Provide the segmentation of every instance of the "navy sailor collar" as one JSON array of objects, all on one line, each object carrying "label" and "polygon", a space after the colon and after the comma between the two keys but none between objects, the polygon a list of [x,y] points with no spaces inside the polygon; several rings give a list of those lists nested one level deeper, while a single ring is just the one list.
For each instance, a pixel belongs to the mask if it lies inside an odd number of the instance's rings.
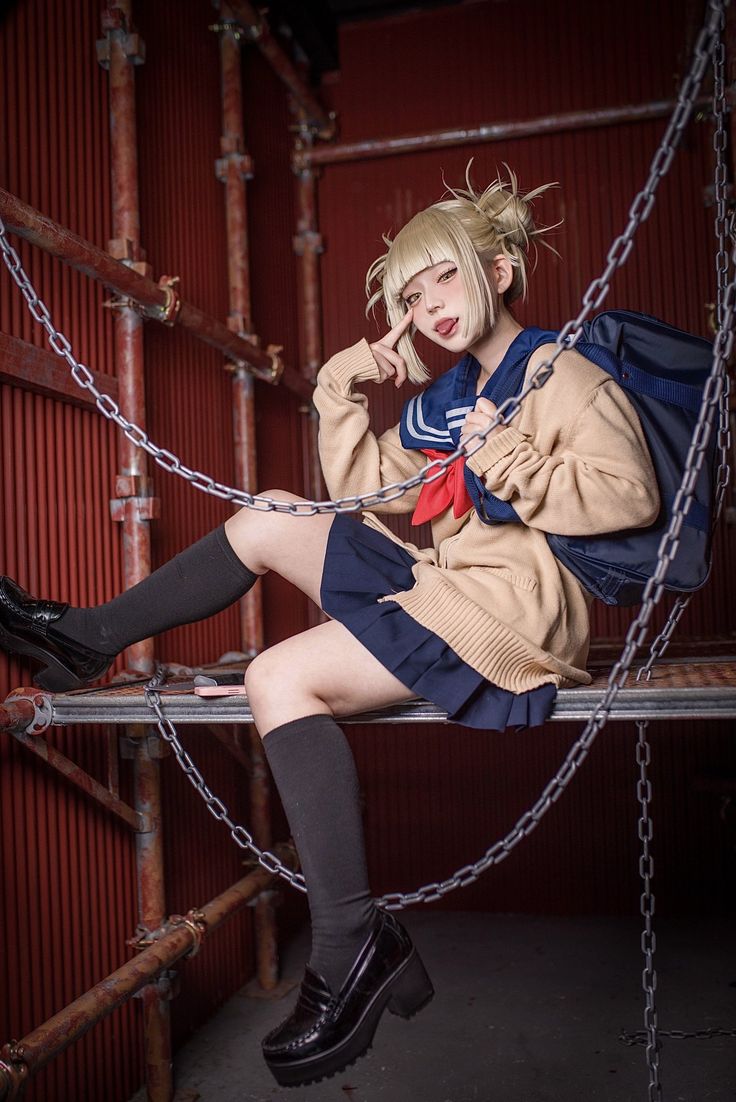
[{"label": "navy sailor collar", "polygon": [[400,424],[401,444],[408,449],[432,449],[440,451],[453,451],[457,445],[461,428],[466,416],[474,407],[478,397],[486,397],[497,405],[521,390],[529,356],[540,345],[555,341],[557,333],[529,326],[520,332],[511,343],[498,367],[477,396],[476,389],[480,368],[478,361],[469,352],[457,364],[404,404]]}]

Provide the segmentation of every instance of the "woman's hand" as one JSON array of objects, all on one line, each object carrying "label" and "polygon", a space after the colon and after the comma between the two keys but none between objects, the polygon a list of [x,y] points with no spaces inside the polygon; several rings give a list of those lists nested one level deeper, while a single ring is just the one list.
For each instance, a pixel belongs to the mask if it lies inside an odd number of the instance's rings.
[{"label": "woman's hand", "polygon": [[[494,403],[487,399],[482,397],[477,400],[474,410],[467,414],[461,430],[460,439],[460,444],[464,445],[470,436],[475,432],[484,430],[497,414],[497,408]],[[485,438],[489,439],[503,430],[503,425],[499,423]],[[479,441],[475,440],[472,445],[476,445]]]},{"label": "woman's hand", "polygon": [[396,350],[396,345],[403,334],[410,326],[413,316],[411,307],[398,324],[377,342],[369,345],[380,373],[379,384],[390,378],[395,378],[395,387],[399,387],[407,380],[407,369],[404,359]]}]

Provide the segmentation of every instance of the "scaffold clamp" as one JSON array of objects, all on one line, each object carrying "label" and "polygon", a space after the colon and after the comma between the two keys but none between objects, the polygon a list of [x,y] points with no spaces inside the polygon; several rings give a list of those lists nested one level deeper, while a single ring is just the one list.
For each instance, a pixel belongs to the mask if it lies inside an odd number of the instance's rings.
[{"label": "scaffold clamp", "polygon": [[169,919],[170,926],[185,926],[191,931],[195,939],[192,949],[186,954],[185,959],[190,959],[198,954],[207,931],[207,926],[204,914],[200,910],[192,909],[185,915],[171,915]]},{"label": "scaffold clamp", "polygon": [[13,1040],[3,1045],[0,1051],[0,1098],[13,1100],[21,1097],[25,1083],[29,1075],[29,1069],[25,1059],[25,1052],[22,1046],[18,1041]]},{"label": "scaffold clamp", "polygon": [[285,366],[280,354],[283,350],[283,346],[271,344],[269,344],[265,350],[271,361],[271,382],[277,383],[283,373]]},{"label": "scaffold clamp", "polygon": [[166,300],[162,306],[157,307],[153,316],[163,324],[172,327],[176,323],[181,307],[181,298],[175,286],[180,282],[180,276],[169,276],[163,275],[158,282],[158,286],[166,293]]},{"label": "scaffold clamp", "polygon": [[9,730],[18,730],[30,735],[39,735],[50,727],[53,721],[53,709],[51,696],[43,691],[23,688],[19,688],[10,693],[6,698],[2,709],[8,719],[12,720],[16,712],[16,723],[2,724]]}]

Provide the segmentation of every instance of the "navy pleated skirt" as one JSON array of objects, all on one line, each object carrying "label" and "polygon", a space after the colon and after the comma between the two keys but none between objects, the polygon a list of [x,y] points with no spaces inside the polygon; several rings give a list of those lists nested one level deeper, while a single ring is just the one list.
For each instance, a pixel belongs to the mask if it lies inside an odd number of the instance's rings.
[{"label": "navy pleated skirt", "polygon": [[358,640],[401,682],[415,693],[446,711],[450,720],[470,727],[500,731],[510,727],[518,729],[542,725],[549,716],[556,694],[556,687],[548,684],[524,693],[515,694],[497,687],[468,665],[439,637],[416,621],[397,604],[390,601],[378,602],[378,598],[411,589],[416,584],[411,570],[416,560],[402,547],[352,515],[338,514],[334,519],[328,541],[321,585],[322,608],[329,616],[345,625]]}]

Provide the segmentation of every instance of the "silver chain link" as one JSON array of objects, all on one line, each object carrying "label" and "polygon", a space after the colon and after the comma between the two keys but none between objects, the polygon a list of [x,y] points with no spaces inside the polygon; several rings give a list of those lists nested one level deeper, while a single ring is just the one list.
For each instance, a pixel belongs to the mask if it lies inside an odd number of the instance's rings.
[{"label": "silver chain link", "polygon": [[545,384],[554,371],[554,364],[563,350],[572,348],[581,337],[583,324],[594,310],[598,309],[606,297],[615,271],[624,264],[630,253],[635,232],[650,214],[659,182],[667,173],[696,99],[726,0],[709,0],[707,19],[696,41],[692,63],[678,95],[678,100],[663,138],[651,164],[647,182],[630,207],[627,226],[610,248],[602,274],[586,289],[578,316],[568,321],[557,336],[555,351],[530,376],[519,394],[510,397],[499,405],[496,415],[486,428],[475,432],[465,444],[442,459],[429,462],[414,476],[402,482],[395,482],[371,492],[330,501],[284,502],[231,487],[202,472],[191,469],[174,453],[153,443],[144,429],[125,417],[113,399],[99,391],[89,368],[75,359],[69,340],[53,325],[48,309],[39,297],[6,235],[6,227],[0,217],[0,250],[8,270],[24,296],[33,318],[45,328],[52,350],[65,360],[76,383],[91,393],[100,412],[117,425],[134,445],[143,449],[162,469],[186,479],[195,489],[242,506],[266,512],[281,512],[304,517],[324,513],[354,512],[388,503],[399,498],[415,486],[435,481],[459,456],[470,456],[480,449],[491,431],[500,424],[508,424],[516,417],[527,395]]},{"label": "silver chain link", "polygon": [[677,1040],[728,1038],[736,1038],[736,1028],[711,1027],[688,1031],[682,1030],[659,1030],[657,1022],[656,998],[657,978],[654,962],[656,939],[653,923],[655,908],[655,898],[652,888],[654,865],[650,846],[653,838],[653,825],[651,815],[652,788],[649,772],[651,761],[651,748],[646,736],[648,721],[640,720],[636,724],[638,731],[636,757],[639,773],[636,789],[640,810],[638,833],[641,844],[639,872],[643,887],[640,899],[640,911],[644,921],[641,939],[644,967],[642,971],[642,987],[645,997],[644,1030],[622,1031],[618,1039],[628,1046],[639,1045],[645,1046],[649,1076],[648,1097],[650,1102],[662,1100],[662,1090],[659,1071],[659,1056],[662,1038]]},{"label": "silver chain link", "polygon": [[[722,13],[719,28],[719,33],[713,47],[713,111],[715,123],[713,145],[715,155],[714,196],[716,209],[715,234],[717,243],[716,264],[716,301],[715,316],[716,328],[722,324],[723,302],[729,272],[729,256],[726,243],[730,235],[733,241],[733,226],[727,227],[726,105],[725,90],[725,45],[723,41],[725,17]],[[718,438],[719,464],[714,491],[714,515],[712,528],[716,529],[721,513],[726,489],[730,480],[730,467],[729,463],[730,441],[729,403],[730,379],[726,370],[720,408]],[[653,668],[663,655],[692,596],[679,596],[676,601],[664,626],[651,645],[647,661],[637,672],[637,681],[650,680]]]},{"label": "silver chain link", "polygon": [[[331,502],[286,503],[244,493],[188,468],[172,453],[151,443],[143,429],[124,418],[115,403],[96,389],[90,370],[75,360],[68,340],[53,327],[48,310],[37,295],[5,235],[5,228],[0,219],[0,250],[35,319],[46,328],[53,350],[68,362],[75,382],[92,393],[101,412],[120,426],[131,441],[148,452],[161,467],[188,479],[195,488],[255,509],[303,514],[353,511],[393,500],[420,483],[432,481],[461,454],[473,454],[496,424],[509,422],[518,412],[527,394],[547,383],[561,350],[573,347],[582,334],[583,322],[606,298],[613,274],[629,257],[635,232],[651,211],[657,186],[668,170],[691,111],[720,26],[726,0],[709,0],[707,19],[696,41],[693,60],[678,96],[678,102],[651,165],[647,183],[631,205],[627,227],[610,248],[604,273],[592,282],[583,296],[581,311],[559,333],[554,354],[534,372],[520,394],[502,403],[492,424],[476,435],[480,442],[469,449],[460,448],[443,460],[430,463],[413,478],[373,492]],[[531,809],[525,812],[506,836],[493,844],[479,860],[458,870],[452,876],[407,893],[389,893],[379,900],[388,910],[438,900],[451,891],[474,882],[487,869],[505,859],[515,846],[534,830],[550,807],[558,800],[588,754],[628,676],[631,663],[644,640],[652,612],[663,595],[666,573],[677,549],[681,527],[691,500],[723,388],[724,362],[732,348],[734,282],[729,283],[723,297],[722,321],[714,346],[713,363],[688,456],[682,483],[674,502],[670,525],[660,544],[657,567],[646,586],[640,612],[630,626],[621,655],[612,668],[603,697],[554,777],[550,780]],[[302,877],[280,863],[274,854],[259,850],[246,828],[234,823],[222,801],[213,795],[161,708],[160,675],[155,675],[146,690],[146,700],[156,715],[158,730],[174,750],[177,760],[215,818],[225,823],[237,845],[252,852],[263,867],[279,875],[301,891],[306,891]]]},{"label": "silver chain link", "polygon": [[[736,1029],[727,1029],[719,1027],[710,1027],[691,1031],[677,1030],[657,1030],[658,1038],[667,1038],[675,1040],[690,1040],[694,1039],[701,1040],[719,1038],[736,1038]],[[620,1034],[619,1040],[627,1046],[644,1045],[648,1044],[648,1035],[646,1030],[637,1030],[635,1031],[625,1031]]]},{"label": "silver chain link", "polygon": [[642,985],[645,996],[644,1021],[644,1032],[646,1039],[646,1060],[649,1071],[649,1081],[648,1096],[649,1102],[661,1102],[662,1090],[659,1074],[659,1056],[660,1046],[657,1027],[657,1015],[655,995],[657,978],[654,966],[654,955],[656,948],[656,937],[653,927],[653,919],[655,908],[655,897],[651,886],[654,870],[650,846],[653,836],[653,825],[649,810],[652,797],[651,783],[648,777],[648,767],[651,761],[651,749],[646,737],[648,722],[639,720],[636,725],[638,729],[636,758],[639,769],[637,793],[641,811],[638,827],[638,834],[642,845],[639,867],[643,888],[640,898],[640,908],[644,923],[641,940],[641,946],[644,957],[644,968],[642,974]]},{"label": "silver chain link", "polygon": [[[7,267],[26,300],[32,316],[46,329],[52,349],[67,362],[75,382],[92,394],[102,415],[115,422],[135,445],[144,449],[161,468],[185,478],[196,489],[249,508],[303,515],[357,511],[393,501],[417,485],[434,481],[461,455],[473,455],[496,425],[509,423],[517,415],[526,396],[546,383],[562,350],[574,347],[581,335],[583,323],[607,296],[613,274],[629,257],[635,232],[652,210],[656,188],[669,167],[696,98],[709,56],[713,57],[716,172],[715,179],[716,220],[717,333],[711,370],[668,530],[659,546],[657,567],[646,585],[640,612],[629,627],[621,655],[611,671],[604,695],[559,769],[530,810],[526,811],[507,835],[492,845],[479,860],[458,870],[444,881],[427,884],[411,893],[388,893],[378,901],[390,910],[435,901],[450,891],[474,882],[488,868],[501,862],[522,839],[531,833],[571,781],[607,721],[616,696],[625,683],[634,658],[645,638],[652,614],[664,593],[668,568],[677,551],[682,523],[692,500],[717,411],[720,458],[714,512],[719,518],[729,477],[728,451],[730,443],[727,363],[733,343],[735,281],[729,281],[726,217],[724,46],[721,40],[726,0],[709,0],[707,20],[697,39],[693,60],[666,132],[652,162],[647,183],[631,205],[627,227],[611,246],[603,273],[586,289],[578,316],[566,324],[557,336],[555,352],[529,378],[521,392],[501,404],[492,423],[444,459],[428,463],[415,477],[363,495],[322,502],[285,503],[230,487],[186,466],[175,454],[154,444],[142,428],[124,417],[116,403],[97,389],[91,371],[74,358],[69,340],[56,328],[6,236],[6,229],[0,218],[0,248]],[[645,996],[644,1030],[620,1035],[625,1044],[645,1044],[649,1075],[648,1102],[662,1102],[659,1068],[660,1038],[736,1037],[736,1030],[661,1031],[657,1030],[654,913],[652,842],[651,785],[647,772],[652,753],[646,737],[647,721],[638,721],[637,761],[639,768],[637,793],[641,809],[638,832],[642,845],[639,869],[643,884],[640,903],[644,924],[641,941],[645,962],[641,980]],[[159,691],[165,677],[159,669],[145,688],[146,701],[155,715],[159,733],[172,748],[180,766],[215,819],[225,824],[237,846],[252,853],[264,869],[283,878],[299,891],[307,891],[303,875],[287,868],[274,854],[259,849],[247,829],[233,820],[223,802],[213,794],[162,708]],[[648,662],[638,675],[650,676],[652,666],[664,652],[690,598],[680,597],[651,647]],[[732,262],[736,266],[736,240],[731,232]]]},{"label": "silver chain link", "polygon": [[[653,927],[655,900],[651,885],[654,870],[650,847],[653,831],[649,808],[652,792],[648,771],[651,760],[651,750],[646,737],[647,722],[638,721],[637,757],[640,773],[637,790],[641,811],[638,831],[642,846],[639,869],[643,884],[640,907],[644,922],[642,934],[642,950],[644,957],[642,984],[645,999],[644,1030],[620,1036],[626,1044],[644,1044],[649,1073],[648,1096],[650,1102],[659,1102],[662,1098],[659,1055],[662,1036],[674,1039],[698,1039],[736,1036],[736,1031],[717,1028],[692,1031],[660,1031],[657,1026],[655,953],[656,937]],[[712,53],[714,84],[713,92],[715,172],[714,181],[716,252],[716,328],[722,332],[729,273],[729,257],[726,246],[728,234],[726,216],[727,182],[725,113],[725,46],[723,40],[725,13],[721,12],[718,23],[718,37],[714,40]],[[726,363],[724,363],[721,399],[719,405],[718,445],[720,461],[716,479],[713,528],[717,526],[730,477],[729,456],[730,442],[729,397],[730,381]],[[647,662],[638,672],[637,680],[650,678],[652,667],[665,652],[672,636],[692,597],[678,597],[665,625],[652,644]],[[735,239],[731,232],[732,248]]]},{"label": "silver chain link", "polygon": [[205,802],[208,810],[216,820],[224,823],[237,845],[255,856],[259,864],[272,874],[278,874],[302,892],[306,891],[303,875],[288,868],[272,853],[260,850],[255,843],[253,837],[245,827],[233,821],[223,801],[214,795],[206,783],[202,774],[189,754],[180,742],[175,728],[163,711],[158,690],[165,680],[165,671],[160,666],[145,687],[145,696],[148,705],[156,715],[158,730],[165,742],[172,747],[178,763],[188,779]]},{"label": "silver chain link", "polygon": [[[660,1102],[663,1096],[660,1075],[661,1039],[707,1039],[715,1037],[736,1037],[736,1031],[716,1027],[691,1031],[658,1029],[656,1002],[657,979],[654,964],[656,937],[653,926],[655,899],[651,884],[654,871],[650,845],[654,833],[650,809],[652,790],[647,770],[651,762],[651,749],[646,737],[647,721],[638,721],[637,762],[639,766],[637,793],[641,810],[638,831],[642,846],[639,869],[643,885],[639,908],[644,919],[641,944],[644,960],[642,987],[644,994],[644,1029],[620,1035],[627,1045],[644,1044],[649,1077],[648,1102]],[[729,257],[726,246],[728,236],[726,203],[727,197],[725,71],[725,45],[723,41],[725,13],[721,12],[712,52],[714,86],[713,91],[715,174],[714,180],[716,255],[716,326],[720,334],[723,330],[729,275]],[[729,456],[730,440],[729,401],[730,379],[725,361],[721,378],[722,391],[719,407],[718,442],[720,461],[716,479],[713,529],[717,527],[730,477]],[[678,597],[664,627],[652,643],[647,663],[638,671],[637,680],[650,678],[652,668],[666,650],[672,636],[692,597]],[[730,233],[732,249],[736,243],[732,224]]]},{"label": "silver chain link", "polygon": [[[725,359],[729,356],[733,341],[735,281],[728,284],[724,298],[724,321],[715,341],[712,369],[704,391],[703,402],[687,459],[681,487],[676,496],[670,525],[660,545],[657,568],[645,587],[644,597],[639,613],[628,629],[623,651],[610,673],[605,693],[558,771],[548,783],[531,809],[525,812],[506,836],[494,843],[477,862],[463,867],[443,881],[429,883],[412,892],[385,894],[380,901],[388,909],[400,909],[413,904],[434,902],[451,891],[473,882],[490,867],[501,862],[522,839],[532,832],[552,805],[561,795],[585,759],[596,737],[605,725],[618,693],[625,683],[633,660],[644,640],[653,611],[665,591],[663,581],[678,545],[679,535],[703,461],[711,426],[716,414],[721,394]],[[162,715],[159,696],[152,689],[146,692],[149,703],[155,710],[160,731],[165,739],[175,745],[176,734],[172,726]],[[284,870],[289,881],[294,883],[294,873]],[[209,806],[209,794],[199,789]]]}]

